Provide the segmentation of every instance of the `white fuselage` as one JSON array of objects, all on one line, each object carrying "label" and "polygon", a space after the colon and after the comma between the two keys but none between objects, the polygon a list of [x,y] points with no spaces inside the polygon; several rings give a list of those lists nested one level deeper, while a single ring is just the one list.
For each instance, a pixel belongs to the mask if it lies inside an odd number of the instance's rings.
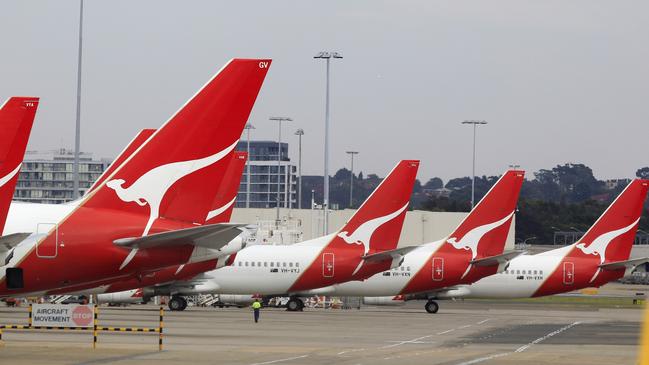
[{"label": "white fuselage", "polygon": [[12,202],[8,214],[4,230],[1,235],[6,235],[16,233],[46,233],[55,225],[59,223],[75,209],[78,203],[74,202],[66,204],[45,204],[18,202]]},{"label": "white fuselage", "polygon": [[287,246],[281,245],[259,245],[249,246],[238,252],[235,259],[231,265],[207,272],[202,275],[201,283],[190,290],[186,289],[181,290],[181,294],[209,293],[216,294],[257,294],[268,295],[289,293],[290,289],[303,273],[318,257],[324,246],[331,240],[334,234]]},{"label": "white fuselage", "polygon": [[570,245],[543,253],[534,255],[520,255],[511,260],[507,270],[497,274],[486,277],[470,285],[463,285],[462,287],[469,290],[461,297],[474,298],[523,298],[532,297],[550,275],[554,272],[557,267],[574,246]]}]

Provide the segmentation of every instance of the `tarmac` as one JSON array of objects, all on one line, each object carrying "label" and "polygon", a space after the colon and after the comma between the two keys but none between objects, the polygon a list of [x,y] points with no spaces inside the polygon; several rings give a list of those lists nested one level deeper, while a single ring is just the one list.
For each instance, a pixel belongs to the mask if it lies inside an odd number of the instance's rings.
[{"label": "tarmac", "polygon": [[[281,309],[263,309],[260,323],[254,324],[251,309],[189,307],[185,312],[166,312],[163,351],[158,351],[158,334],[118,332],[99,333],[97,349],[92,349],[92,331],[4,331],[3,336],[4,347],[0,347],[0,363],[5,364],[239,364],[259,365],[270,364],[437,364],[467,365],[472,364],[603,364],[636,364],[642,312],[640,305],[550,303],[531,301],[506,301],[468,300],[464,301],[441,301],[439,314],[428,314],[423,309],[423,302],[412,302],[400,307],[382,307],[364,306],[360,309],[307,309],[303,312],[287,312]],[[134,305],[124,308],[101,308],[99,320],[101,326],[123,326],[156,327],[158,319],[158,308],[153,305]],[[26,308],[0,308],[0,324],[26,324]]]}]

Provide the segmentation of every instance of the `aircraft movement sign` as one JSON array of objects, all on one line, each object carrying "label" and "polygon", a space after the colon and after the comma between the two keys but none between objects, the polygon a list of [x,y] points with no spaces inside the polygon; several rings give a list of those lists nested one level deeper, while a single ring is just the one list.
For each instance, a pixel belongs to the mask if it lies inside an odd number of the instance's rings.
[{"label": "aircraft movement sign", "polygon": [[63,304],[34,304],[32,308],[32,326],[69,327],[92,327],[93,323],[93,305]]}]

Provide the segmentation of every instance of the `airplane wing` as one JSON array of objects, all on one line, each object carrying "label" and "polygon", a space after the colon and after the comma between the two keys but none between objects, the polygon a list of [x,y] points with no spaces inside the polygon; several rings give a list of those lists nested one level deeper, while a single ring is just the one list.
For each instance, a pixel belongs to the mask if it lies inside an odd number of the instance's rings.
[{"label": "airplane wing", "polygon": [[16,246],[31,234],[29,233],[15,233],[8,235],[0,237],[0,252],[4,251],[8,251]]},{"label": "airplane wing", "polygon": [[137,248],[142,249],[157,247],[164,247],[186,245],[191,245],[213,249],[219,249],[226,245],[233,239],[243,232],[241,227],[247,226],[245,224],[227,223],[222,223],[218,224],[204,225],[183,229],[153,234],[141,237],[116,239],[113,243],[118,246],[131,249]]},{"label": "airplane wing", "polygon": [[392,260],[401,258],[409,252],[418,247],[416,246],[409,246],[396,249],[383,251],[376,253],[363,256],[362,259],[368,262],[379,262],[387,260]]},{"label": "airplane wing", "polygon": [[485,257],[473,260],[470,263],[476,266],[491,266],[500,265],[507,262],[516,257],[524,253],[526,251],[507,251],[502,254],[498,255]]},{"label": "airplane wing", "polygon": [[649,262],[649,257],[643,257],[641,258],[632,259],[628,260],[605,263],[598,266],[604,270],[632,269],[639,265]]}]

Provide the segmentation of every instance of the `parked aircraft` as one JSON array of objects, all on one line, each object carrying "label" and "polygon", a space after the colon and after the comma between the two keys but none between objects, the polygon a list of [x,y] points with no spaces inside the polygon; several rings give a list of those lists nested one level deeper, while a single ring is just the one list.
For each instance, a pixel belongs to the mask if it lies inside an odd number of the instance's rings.
[{"label": "parked aircraft", "polygon": [[510,170],[505,173],[452,233],[444,239],[419,246],[406,254],[402,264],[389,270],[375,275],[364,281],[349,282],[309,292],[313,294],[339,296],[357,296],[380,297],[409,296],[426,299],[425,309],[431,313],[437,312],[439,307],[435,299],[444,297],[448,291],[458,285],[470,283],[505,270],[510,260],[521,253],[515,251],[503,253],[513,217],[515,212],[519,194],[524,178],[524,171]]},{"label": "parked aircraft", "polygon": [[[524,254],[513,258],[505,271],[484,278],[472,284],[450,287],[439,295],[439,299],[448,298],[520,298],[537,297],[569,292],[590,287],[598,287],[628,275],[638,266],[649,261],[648,257],[630,259],[630,253],[634,241],[647,192],[648,180],[637,179],[631,182],[585,234],[576,243],[534,255]],[[378,305],[399,305],[416,296],[404,296],[364,297],[364,303]]]},{"label": "parked aircraft", "polygon": [[43,295],[55,290],[70,290],[140,277],[167,267],[215,259],[218,250],[241,232],[239,224],[204,224],[218,187],[222,180],[231,155],[247,120],[271,61],[235,59],[231,61],[164,125],[159,129],[96,188],[76,205],[64,219],[57,219],[58,210],[35,204],[16,205],[15,212],[10,212],[5,232],[35,232],[19,243],[10,245],[9,259],[0,269],[0,296],[17,295]]},{"label": "parked aircraft", "polygon": [[[336,233],[288,246],[258,245],[246,247],[229,258],[226,266],[205,273],[191,280],[150,288],[149,295],[173,295],[169,303],[171,310],[183,310],[186,306],[186,300],[181,296],[202,293],[244,294],[251,293],[268,295],[289,293],[294,297],[288,302],[289,309],[298,310],[304,306],[298,294],[352,280],[363,280],[375,274],[399,265],[411,247],[396,249],[420,161],[404,160],[399,163],[341,229]],[[129,297],[133,292],[123,292],[123,298]],[[100,296],[99,301],[108,300],[108,296]],[[111,300],[117,296],[110,295]]]}]

